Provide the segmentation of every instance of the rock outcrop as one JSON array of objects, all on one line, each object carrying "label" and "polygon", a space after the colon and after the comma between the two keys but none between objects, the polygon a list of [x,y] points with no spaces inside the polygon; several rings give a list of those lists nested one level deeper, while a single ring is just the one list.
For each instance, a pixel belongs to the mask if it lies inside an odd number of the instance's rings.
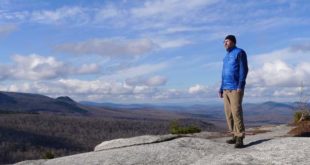
[{"label": "rock outcrop", "polygon": [[248,130],[246,138],[244,140],[246,147],[242,149],[236,149],[231,145],[225,143],[225,140],[229,138],[222,133],[210,132],[204,132],[196,134],[183,136],[172,135],[152,136],[143,136],[125,139],[118,139],[104,142],[97,146],[93,152],[85,153],[48,160],[43,160],[25,161],[16,164],[18,165],[26,165],[30,164],[35,165],[96,165],[106,164],[108,165],[119,164],[145,164],[149,165],[156,164],[185,164],[183,165],[193,164],[201,165],[210,164],[277,164],[281,165],[286,164],[309,164],[310,160],[310,138],[304,137],[289,137],[287,134],[292,127],[283,125],[277,126],[267,126]]}]

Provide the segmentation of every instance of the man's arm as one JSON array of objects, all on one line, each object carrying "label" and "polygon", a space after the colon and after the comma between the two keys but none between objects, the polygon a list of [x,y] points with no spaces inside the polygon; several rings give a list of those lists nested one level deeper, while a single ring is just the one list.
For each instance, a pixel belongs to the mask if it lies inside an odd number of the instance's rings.
[{"label": "man's arm", "polygon": [[248,71],[248,67],[247,56],[245,51],[241,51],[238,55],[239,61],[239,79],[238,90],[243,90],[245,86],[246,82],[246,79]]},{"label": "man's arm", "polygon": [[221,87],[218,93],[218,96],[221,98],[223,98],[223,89]]},{"label": "man's arm", "polygon": [[222,77],[220,88],[218,92],[218,96],[221,98],[223,98],[223,74]]}]

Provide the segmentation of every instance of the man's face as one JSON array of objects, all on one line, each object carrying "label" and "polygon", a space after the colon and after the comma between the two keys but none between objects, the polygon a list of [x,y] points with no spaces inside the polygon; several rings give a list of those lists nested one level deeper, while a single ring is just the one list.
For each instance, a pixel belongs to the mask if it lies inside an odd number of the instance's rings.
[{"label": "man's face", "polygon": [[226,50],[227,50],[235,46],[235,43],[228,39],[225,39],[224,42],[224,46]]}]

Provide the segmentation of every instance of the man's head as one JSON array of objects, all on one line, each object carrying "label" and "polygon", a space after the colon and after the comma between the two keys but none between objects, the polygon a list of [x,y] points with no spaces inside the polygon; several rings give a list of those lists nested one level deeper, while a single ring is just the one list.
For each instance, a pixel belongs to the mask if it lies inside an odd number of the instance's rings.
[{"label": "man's head", "polygon": [[235,46],[236,44],[236,39],[234,35],[227,35],[225,38],[224,42],[224,46],[226,49],[227,50]]}]

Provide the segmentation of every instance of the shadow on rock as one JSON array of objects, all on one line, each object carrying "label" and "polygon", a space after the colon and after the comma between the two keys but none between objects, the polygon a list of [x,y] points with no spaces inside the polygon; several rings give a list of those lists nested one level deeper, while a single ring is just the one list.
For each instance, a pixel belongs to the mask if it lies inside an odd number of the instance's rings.
[{"label": "shadow on rock", "polygon": [[255,145],[260,144],[267,141],[272,140],[270,139],[261,139],[263,140],[258,140],[253,142],[247,143],[249,144],[244,145],[244,148],[249,147]]}]

